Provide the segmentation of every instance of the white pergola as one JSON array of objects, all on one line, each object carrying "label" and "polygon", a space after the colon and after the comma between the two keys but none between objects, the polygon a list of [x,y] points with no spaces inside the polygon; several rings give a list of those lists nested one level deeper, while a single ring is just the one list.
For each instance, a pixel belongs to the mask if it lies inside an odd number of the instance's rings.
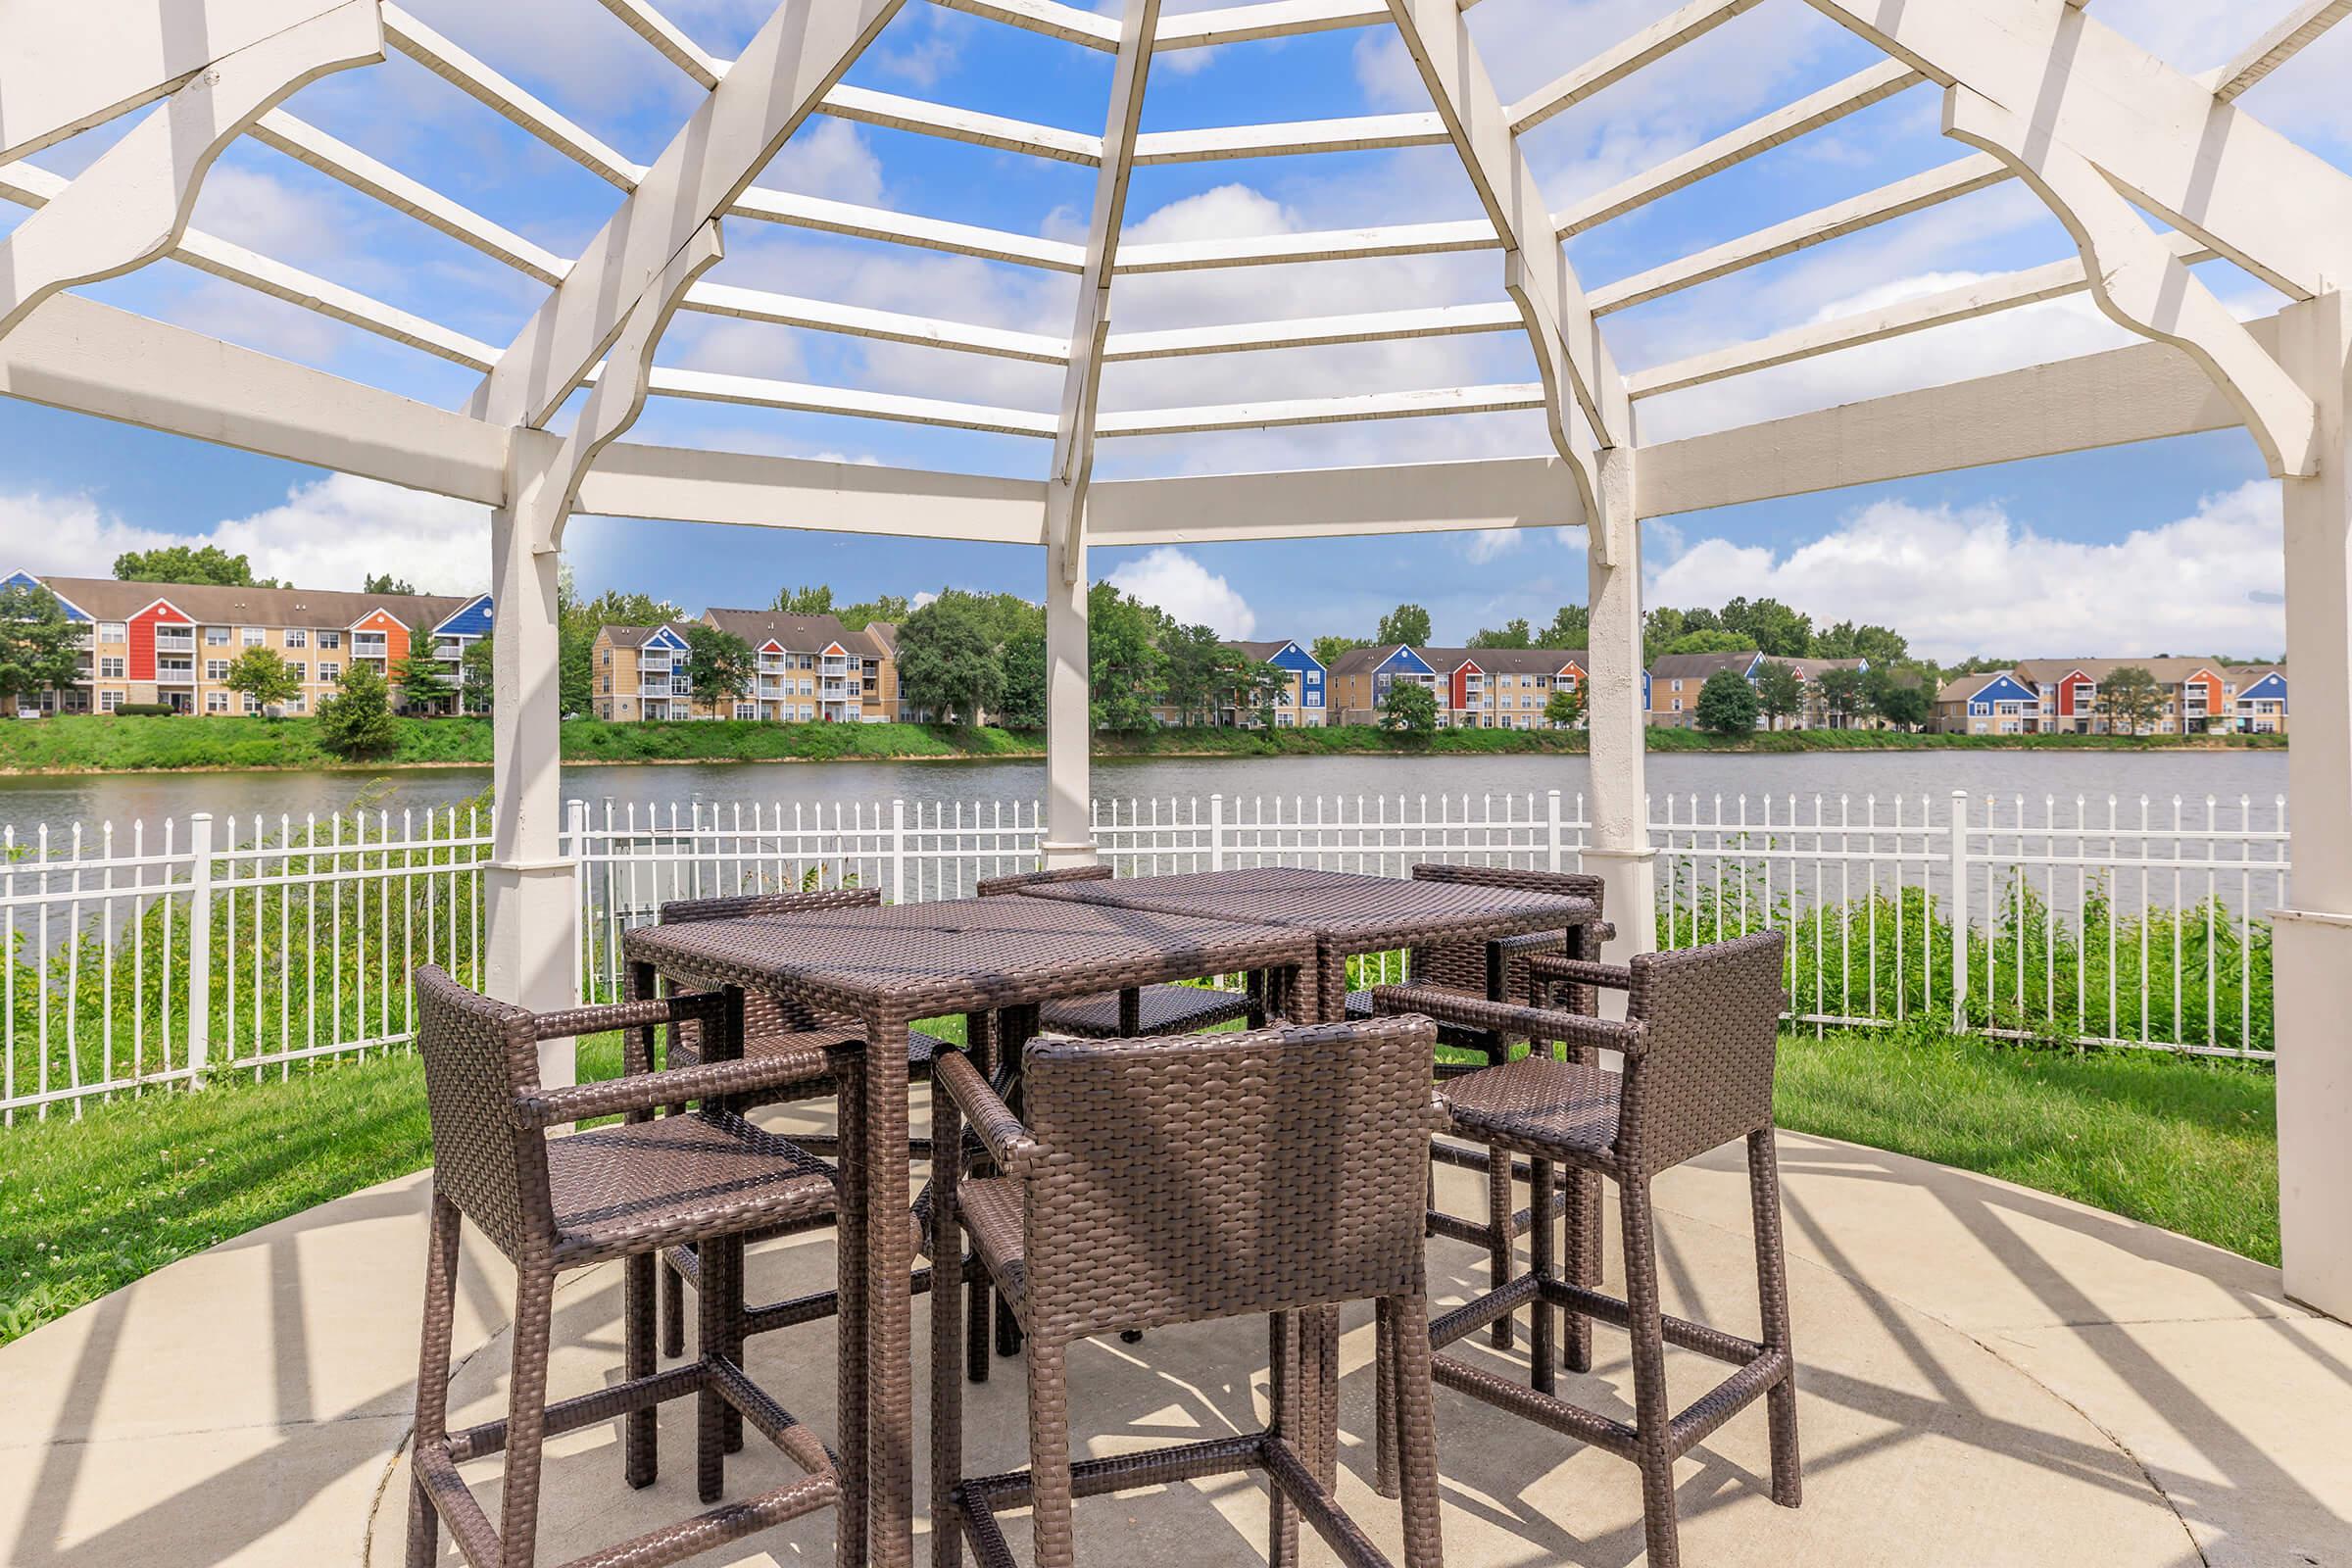
[{"label": "white pergola", "polygon": [[[533,1006],[571,1002],[574,868],[559,854],[557,560],[570,514],[595,514],[1043,546],[1050,658],[1049,861],[1089,858],[1086,616],[1089,548],[1472,529],[1583,528],[1590,534],[1592,848],[1621,932],[1646,946],[1654,893],[1643,808],[1640,521],[1702,509],[2243,425],[2284,487],[2288,651],[2294,669],[2294,906],[2275,926],[2283,1222],[2288,1289],[2322,1309],[2352,1316],[2352,1009],[2335,997],[2352,972],[2352,178],[2239,108],[2239,95],[2351,11],[2352,0],[2303,0],[2219,73],[2188,76],[2101,24],[2085,0],[1805,0],[1887,59],[1561,211],[1544,200],[1521,135],[1761,3],[1692,0],[1515,103],[1498,96],[1463,14],[1476,0],[1258,0],[1163,17],[1159,0],[1127,0],[1117,18],[1052,0],[939,0],[943,5],[1114,57],[1107,112],[1099,137],[844,84],[905,0],[785,0],[735,61],[710,56],[647,0],[601,0],[705,95],[659,158],[642,167],[387,0],[86,0],[0,7],[0,195],[36,210],[0,243],[0,392],[494,508],[496,820],[488,913],[493,988]],[[2023,179],[2073,235],[2079,258],[1623,374],[1602,317],[2013,178]],[[235,137],[250,136],[545,285],[546,297],[512,344],[492,345],[189,226],[205,172]],[[618,189],[612,217],[576,258],[557,255],[278,107],[310,80],[383,58],[399,51]],[[1973,150],[1939,168],[1588,292],[1562,241],[1924,82],[1942,90],[1945,133]],[[1639,439],[1642,400],[2082,291],[2146,344],[1653,445]],[[1130,172],[1149,164],[1450,144],[1483,207],[1481,219],[1225,240],[1122,244]],[[1095,201],[1083,245],[787,193],[753,181],[806,120],[821,115],[1095,168]],[[773,223],[1076,275],[1078,304],[1065,338],[707,282],[726,222]],[[1430,94],[1431,112],[1170,131],[1138,129],[1148,74],[1159,53],[1339,28],[1396,28]],[[1133,412],[1098,412],[1105,364],[1472,333],[1524,333],[1538,381]],[[1060,405],[1046,413],[662,367],[662,335],[679,310],[1062,367]],[[1495,302],[1148,331],[1113,329],[1116,281],[1136,274],[1478,251],[1501,253]],[[480,373],[467,406],[450,412],[64,292],[166,257]],[[1553,450],[1536,457],[1093,483],[1097,442],[1109,438],[1541,409]],[[1030,436],[1052,444],[1040,476],[1017,480],[634,444],[621,440],[653,395]],[[2241,323],[2191,270],[2225,257],[2292,302],[2272,318]],[[148,104],[156,107],[70,182],[25,156]]]}]

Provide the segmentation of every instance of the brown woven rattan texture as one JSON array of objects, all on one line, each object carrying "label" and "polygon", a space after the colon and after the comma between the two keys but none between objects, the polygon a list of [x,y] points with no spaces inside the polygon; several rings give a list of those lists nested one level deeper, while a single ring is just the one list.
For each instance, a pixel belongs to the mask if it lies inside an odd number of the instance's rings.
[{"label": "brown woven rattan texture", "polygon": [[[1073,1037],[1105,1039],[1196,1032],[1244,1017],[1260,1026],[1265,1021],[1255,997],[1243,993],[1162,984],[1087,997],[1055,1000],[1040,1007],[1040,1027],[1047,1032]],[[1039,887],[1108,880],[1113,874],[1108,866],[1092,865],[1005,875],[982,880],[975,885],[980,898],[1021,893]]]},{"label": "brown woven rattan texture", "polygon": [[[697,1242],[713,1271],[739,1270],[745,1234],[824,1216],[836,1205],[835,1174],[822,1160],[718,1107],[729,1093],[758,1094],[791,1082],[803,1063],[724,1060],[572,1089],[539,1086],[538,1042],[597,1030],[697,1027],[716,1037],[735,1027],[722,999],[688,997],[538,1014],[480,997],[429,965],[416,974],[418,1031],[434,1148],[434,1187],[414,1439],[408,1555],[411,1568],[433,1563],[442,1523],[479,1568],[526,1568],[535,1563],[542,1449],[547,1437],[622,1417],[624,1478],[636,1488],[656,1480],[655,1405],[690,1394],[698,1398],[698,1492],[706,1504],[719,1500],[730,1416],[762,1432],[803,1473],[790,1483],[583,1558],[655,1568],[839,1501],[843,1487],[824,1446],[741,1372],[741,1336],[726,1295],[707,1295],[699,1359],[662,1374],[654,1370],[653,1255],[664,1245]],[[461,1214],[471,1219],[516,1266],[508,1418],[452,1434],[446,1425]],[[625,1257],[623,1380],[585,1397],[545,1404],[555,1279],[561,1270]],[[458,1471],[465,1460],[505,1453],[500,1523],[495,1529]],[[620,1112],[621,1124],[550,1138],[551,1125]],[[704,1100],[706,1111],[654,1119],[657,1107]]]},{"label": "brown woven rattan texture", "polygon": [[[954,1013],[1017,1016],[1046,1002],[1215,973],[1276,971],[1282,1005],[1303,1012],[1314,1005],[1315,940],[1310,932],[1020,897],[952,903],[834,908],[641,928],[623,937],[623,956],[685,986],[785,995],[808,1006],[858,1020],[859,1040],[897,1040],[915,1019]],[[844,1531],[865,1522],[867,1560],[881,1568],[905,1568],[912,1555],[912,1383],[908,1283],[912,1267],[906,1056],[894,1051],[858,1053],[845,1064],[838,1175],[841,1191],[839,1338],[861,1352],[845,1360],[839,1449]],[[951,1312],[933,1312],[933,1354],[962,1356],[961,1327]],[[707,1283],[701,1296],[707,1319],[714,1293]]]},{"label": "brown woven rattan texture", "polygon": [[[1422,987],[1378,987],[1372,1000],[1380,1013],[1417,1013],[1466,1028],[1567,1045],[1580,1059],[1554,1061],[1546,1051],[1446,1084],[1454,1132],[1528,1156],[1539,1189],[1558,1164],[1606,1176],[1619,1184],[1628,1295],[1620,1301],[1559,1277],[1553,1267],[1548,1224],[1537,1229],[1530,1271],[1438,1320],[1430,1332],[1440,1348],[1474,1331],[1516,1301],[1538,1301],[1628,1328],[1633,1342],[1634,1421],[1619,1422],[1556,1398],[1543,1312],[1538,1314],[1529,1389],[1448,1356],[1436,1357],[1437,1381],[1635,1461],[1642,1475],[1648,1562],[1668,1568],[1679,1562],[1672,1462],[1759,1396],[1767,1403],[1774,1501],[1793,1508],[1801,1490],[1792,1348],[1771,1111],[1786,952],[1785,933],[1770,930],[1708,947],[1638,956],[1625,967],[1547,959],[1554,980],[1624,989],[1628,996],[1625,1021],[1465,997]],[[1663,1314],[1649,1186],[1657,1173],[1740,1137],[1746,1140],[1762,1324],[1759,1342]],[[1678,1414],[1671,1413],[1662,1361],[1667,1342],[1733,1364],[1732,1375]],[[1622,1077],[1581,1058],[1602,1048],[1623,1054]]]},{"label": "brown woven rattan texture", "polygon": [[[934,1568],[957,1568],[966,1542],[987,1568],[1012,1568],[997,1511],[1027,1503],[1039,1568],[1070,1568],[1073,1498],[1257,1467],[1269,1475],[1276,1562],[1294,1563],[1301,1515],[1347,1562],[1366,1568],[1384,1561],[1334,1499],[1337,1456],[1299,1364],[1298,1320],[1370,1298],[1387,1323],[1385,1383],[1395,1390],[1407,1565],[1440,1563],[1434,1419],[1431,1412],[1422,1234],[1423,1169],[1434,1105],[1427,1065],[1436,1031],[1425,1020],[1389,1020],[1152,1040],[1033,1042],[1025,1052],[1026,1126],[962,1057],[944,1057],[933,1085],[934,1121],[943,1138],[965,1116],[1005,1175],[960,1188],[951,1173],[934,1199],[934,1254],[951,1252],[959,1220],[1027,1332],[1031,1468],[1008,1476],[961,1479],[959,1347],[935,1328],[933,1378]],[[1066,1347],[1097,1332],[1264,1313],[1271,1323],[1274,1421],[1268,1430],[1104,1461],[1070,1461]]]}]

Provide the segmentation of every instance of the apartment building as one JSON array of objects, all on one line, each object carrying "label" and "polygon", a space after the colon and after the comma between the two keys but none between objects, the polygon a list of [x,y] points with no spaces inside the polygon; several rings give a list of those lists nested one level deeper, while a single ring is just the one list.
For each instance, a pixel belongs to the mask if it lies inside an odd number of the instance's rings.
[{"label": "apartment building", "polygon": [[898,717],[895,638],[848,631],[834,615],[794,615],[765,611],[711,609],[701,623],[741,637],[757,655],[752,688],[741,696],[705,700],[694,692],[688,670],[690,651],[684,622],[654,627],[603,625],[592,647],[592,700],[596,717],[621,721],[724,718],[777,722],[884,722]]},{"label": "apartment building", "polygon": [[[1328,718],[1329,670],[1296,640],[1225,641],[1218,646],[1255,663],[1270,664],[1284,671],[1288,679],[1273,693],[1274,721],[1277,727],[1324,727]],[[1255,708],[1245,710],[1227,702],[1215,715],[1216,722],[1231,725],[1256,725],[1259,715]],[[1202,715],[1197,710],[1189,714],[1165,702],[1153,708],[1153,717],[1166,726],[1201,721]]]},{"label": "apartment building", "polygon": [[40,695],[42,712],[112,712],[124,704],[159,704],[188,714],[237,714],[257,712],[255,705],[225,684],[229,668],[247,648],[266,647],[277,651],[302,681],[303,690],[283,707],[286,713],[311,713],[354,662],[371,662],[398,687],[397,672],[413,650],[422,648],[441,663],[453,695],[432,704],[437,710],[463,710],[460,676],[465,648],[490,631],[490,596],[383,595],[322,590],[125,582],[110,578],[36,577],[20,569],[0,578],[0,585],[43,586],[56,596],[71,620],[87,627],[81,676],[73,686]]},{"label": "apartment building", "polygon": [[1342,723],[1378,724],[1391,692],[1399,681],[1423,685],[1433,693],[1441,727],[1540,729],[1553,727],[1544,713],[1555,690],[1581,691],[1588,676],[1584,650],[1441,648],[1400,646],[1355,649],[1341,657],[1331,667],[1332,706]]},{"label": "apartment building", "polygon": [[1800,711],[1777,720],[1759,713],[1757,728],[1779,727],[1791,729],[1876,727],[1876,721],[1831,710],[1822,692],[1821,677],[1834,668],[1867,672],[1870,663],[1862,659],[1775,658],[1753,651],[1661,656],[1646,674],[1642,701],[1648,723],[1657,727],[1695,728],[1698,697],[1710,677],[1725,670],[1735,671],[1753,684],[1766,664],[1785,664],[1794,669],[1803,685],[1804,699]]},{"label": "apartment building", "polygon": [[2238,664],[2189,658],[2028,660],[2009,670],[1977,673],[1947,684],[1938,694],[1935,724],[1942,732],[1981,734],[2109,734],[2123,731],[2104,710],[2100,686],[2120,668],[2144,667],[2155,680],[2160,696],[2160,710],[2139,732],[2160,735],[2287,732],[2287,676],[2283,665]]}]

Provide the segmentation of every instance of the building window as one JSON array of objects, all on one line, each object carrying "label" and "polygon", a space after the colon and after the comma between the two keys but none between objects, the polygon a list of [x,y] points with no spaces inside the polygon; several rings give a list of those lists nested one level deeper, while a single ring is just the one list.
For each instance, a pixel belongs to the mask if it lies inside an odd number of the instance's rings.
[{"label": "building window", "polygon": [[266,646],[267,634],[263,628],[253,627],[244,627],[241,632],[242,646],[250,648]]},{"label": "building window", "polygon": [[126,628],[123,623],[114,622],[103,622],[98,629],[98,641],[110,643],[122,643],[126,641]]},{"label": "building window", "polygon": [[203,639],[207,646],[228,646],[230,642],[230,628],[223,626],[206,626],[203,630]]},{"label": "building window", "polygon": [[99,708],[102,712],[111,713],[115,711],[122,701],[122,693],[111,690],[99,693]]},{"label": "building window", "polygon": [[283,706],[286,712],[293,714],[300,714],[305,710],[306,701],[300,694],[288,699]]},{"label": "building window", "polygon": [[308,646],[308,629],[286,629],[283,635],[284,646],[288,649],[300,649]]},{"label": "building window", "polygon": [[207,694],[206,705],[208,713],[226,713],[229,710],[229,694],[223,691],[215,691]]},{"label": "building window", "polygon": [[340,662],[331,661],[321,661],[318,666],[318,678],[322,683],[334,683],[339,681],[341,670]]},{"label": "building window", "polygon": [[739,702],[734,705],[734,717],[739,720],[759,718],[758,704],[749,702]]},{"label": "building window", "polygon": [[102,678],[122,679],[126,677],[126,659],[122,656],[102,656],[99,661],[99,672]]},{"label": "building window", "polygon": [[306,663],[302,662],[287,662],[287,668],[294,678],[301,680],[307,680],[309,671]]},{"label": "building window", "polygon": [[207,681],[218,682],[225,679],[229,666],[229,661],[218,659],[207,659],[205,668]]}]

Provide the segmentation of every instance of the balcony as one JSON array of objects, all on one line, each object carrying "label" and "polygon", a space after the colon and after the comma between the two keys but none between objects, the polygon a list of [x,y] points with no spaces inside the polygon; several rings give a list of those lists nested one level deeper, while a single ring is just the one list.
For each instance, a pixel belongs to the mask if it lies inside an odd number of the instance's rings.
[{"label": "balcony", "polygon": [[195,667],[192,661],[158,660],[156,677],[158,685],[193,685],[196,678]]},{"label": "balcony", "polygon": [[431,656],[438,661],[454,662],[462,661],[466,645],[461,639],[443,639],[435,643]]}]

